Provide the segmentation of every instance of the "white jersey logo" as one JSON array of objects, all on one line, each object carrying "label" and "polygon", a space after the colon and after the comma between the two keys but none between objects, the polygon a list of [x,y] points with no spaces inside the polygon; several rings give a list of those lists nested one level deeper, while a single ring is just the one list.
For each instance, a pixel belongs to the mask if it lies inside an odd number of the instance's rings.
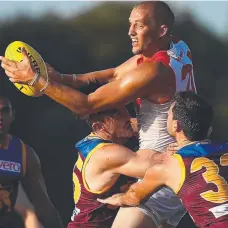
[{"label": "white jersey logo", "polygon": [[10,161],[8,161],[0,160],[0,170],[2,170],[12,172],[20,173],[21,171],[21,164],[19,163],[14,162]]}]

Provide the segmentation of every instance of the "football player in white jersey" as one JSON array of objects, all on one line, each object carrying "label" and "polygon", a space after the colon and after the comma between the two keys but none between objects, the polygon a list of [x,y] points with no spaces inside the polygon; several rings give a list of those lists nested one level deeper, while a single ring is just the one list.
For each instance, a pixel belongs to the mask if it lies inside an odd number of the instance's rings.
[{"label": "football player in white jersey", "polygon": [[[73,75],[61,74],[48,65],[50,80],[40,74],[37,78],[34,85],[38,88],[44,90],[45,94],[59,103],[65,106],[77,114],[81,116],[96,112],[128,103],[140,97],[139,108],[137,114],[139,133],[140,149],[149,149],[162,152],[170,143],[175,142],[173,138],[169,136],[166,129],[167,115],[173,95],[178,91],[189,90],[196,91],[193,73],[193,69],[190,50],[184,41],[179,40],[171,35],[171,31],[174,23],[174,14],[166,3],[159,1],[149,1],[140,3],[133,8],[129,18],[129,35],[132,41],[132,51],[135,55],[118,67],[90,73],[78,75]],[[124,228],[145,227],[157,227],[162,224],[166,227],[175,227],[179,222],[185,211],[185,210],[178,197],[168,188],[163,188],[151,196],[151,197],[145,204],[135,208],[121,208],[112,227],[123,227],[124,220]],[[30,63],[25,50],[23,50],[24,60],[18,64],[1,57],[2,65],[10,81],[15,82],[28,83],[34,80],[35,75],[35,71]],[[88,95],[83,94],[76,90],[76,89],[94,82],[98,82],[104,85],[94,92]],[[126,217],[131,219],[126,220]]]}]

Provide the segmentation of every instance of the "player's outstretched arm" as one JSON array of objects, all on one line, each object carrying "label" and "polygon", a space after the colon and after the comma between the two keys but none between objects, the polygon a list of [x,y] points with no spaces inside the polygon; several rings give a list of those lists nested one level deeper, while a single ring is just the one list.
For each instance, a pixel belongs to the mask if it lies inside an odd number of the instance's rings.
[{"label": "player's outstretched arm", "polygon": [[66,85],[72,88],[78,89],[82,87],[87,86],[94,83],[102,85],[109,82],[115,75],[115,68],[111,68],[106,70],[98,71],[82,74],[63,74],[58,72],[52,67],[48,64],[46,62],[46,64],[48,75],[51,80],[61,84]]},{"label": "player's outstretched arm", "polygon": [[26,163],[26,172],[21,182],[24,189],[35,208],[35,212],[38,218],[44,226],[44,227],[48,227],[63,228],[63,225],[59,215],[57,211],[51,201],[48,195],[43,176],[41,171],[41,167],[39,158],[35,151],[30,147],[27,146],[27,150],[26,155],[27,156]]},{"label": "player's outstretched arm", "polygon": [[144,200],[151,196],[151,194],[157,190],[161,187],[165,185],[171,188],[177,193],[183,180],[181,180],[182,175],[181,170],[178,159],[174,156],[170,156],[166,157],[166,159],[155,162],[151,165],[151,167],[146,170],[145,175],[142,181],[136,183],[130,186],[130,187],[126,193],[113,195],[114,196],[104,199],[98,199],[100,202],[118,206],[137,206]]},{"label": "player's outstretched arm", "polygon": [[129,149],[121,145],[115,144],[111,144],[106,146],[99,149],[99,150],[93,158],[93,161],[96,165],[97,161],[100,165],[102,170],[105,170],[114,174],[121,174],[137,178],[143,178],[147,169],[153,165],[153,164],[160,163],[167,159],[171,155],[167,154],[153,151],[148,149],[138,150],[137,152],[133,152]]},{"label": "player's outstretched arm", "polygon": [[138,206],[142,201],[150,196],[151,196],[152,192],[156,191],[159,187],[163,186],[166,182],[166,177],[164,173],[164,165],[162,164],[156,164],[147,170],[143,180],[132,185],[130,187],[126,193],[122,194],[117,194],[105,199],[98,199],[98,201],[104,203],[119,206]]},{"label": "player's outstretched arm", "polygon": [[[121,105],[129,103],[138,97],[143,97],[152,91],[156,94],[159,89],[159,93],[164,93],[174,92],[170,90],[170,84],[166,80],[173,80],[167,77],[167,67],[157,62],[146,62],[137,67],[133,71],[129,71],[125,77],[102,86],[92,94],[86,95],[68,87],[51,81],[47,85],[47,80],[44,76],[39,76],[35,84],[38,89],[42,89],[45,88],[45,94],[54,100],[68,108],[78,115],[85,115]],[[24,60],[20,63],[20,67],[13,62],[2,57],[0,59],[2,61],[2,65],[10,81],[15,82],[28,83],[32,81],[35,75],[35,71],[25,50],[23,50]]]},{"label": "player's outstretched arm", "polygon": [[64,74],[57,71],[51,66],[47,63],[46,64],[48,75],[51,80],[61,84],[66,85],[72,88],[78,89],[82,87],[87,86],[94,83],[102,85],[110,82],[114,80],[119,79],[125,75],[131,69],[135,68],[136,64],[136,60],[139,56],[134,56],[128,60],[117,67],[104,70],[91,72],[83,74]]}]

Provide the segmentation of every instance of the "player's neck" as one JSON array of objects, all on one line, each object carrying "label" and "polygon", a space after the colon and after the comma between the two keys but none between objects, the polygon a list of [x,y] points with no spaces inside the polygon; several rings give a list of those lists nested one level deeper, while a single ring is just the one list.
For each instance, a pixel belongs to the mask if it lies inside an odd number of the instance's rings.
[{"label": "player's neck", "polygon": [[192,141],[186,138],[187,137],[181,134],[182,135],[178,135],[180,134],[176,135],[176,140],[178,144],[179,147],[181,148],[190,144],[194,143],[196,141]]},{"label": "player's neck", "polygon": [[112,137],[108,134],[103,132],[94,132],[94,131],[91,133],[98,137],[104,140],[112,141],[113,143],[113,141]]},{"label": "player's neck", "polygon": [[148,48],[148,50],[143,53],[142,56],[144,60],[145,60],[152,57],[154,54],[160,51],[162,51],[169,50],[170,48],[171,37],[169,36],[167,37],[166,37],[159,41],[159,43],[155,46]]},{"label": "player's neck", "polygon": [[104,140],[107,140],[112,142],[113,143],[119,144],[123,145],[126,141],[126,139],[125,138],[115,137],[112,135],[107,133],[101,132],[93,132],[91,133],[98,137]]},{"label": "player's neck", "polygon": [[8,134],[4,135],[6,134],[2,135],[0,135],[0,149],[1,149],[5,148],[8,144],[9,140],[9,135]]}]

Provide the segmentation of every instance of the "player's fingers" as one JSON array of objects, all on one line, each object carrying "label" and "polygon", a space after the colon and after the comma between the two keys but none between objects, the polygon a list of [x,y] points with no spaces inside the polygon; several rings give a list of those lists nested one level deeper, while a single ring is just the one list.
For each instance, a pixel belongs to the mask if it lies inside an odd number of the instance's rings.
[{"label": "player's fingers", "polygon": [[168,145],[170,147],[177,147],[179,145],[177,144],[179,143],[175,142]]},{"label": "player's fingers", "polygon": [[167,149],[172,150],[170,151],[175,151],[179,149],[180,149],[180,148],[177,143],[173,143],[169,145],[168,145]]},{"label": "player's fingers", "polygon": [[5,70],[5,74],[8,76],[10,81],[14,83],[15,82],[21,82],[21,78],[16,75],[15,72],[12,72]]},{"label": "player's fingers", "polygon": [[28,61],[26,62],[30,62],[30,60],[27,53],[26,49],[23,47],[22,50],[23,60]]},{"label": "player's fingers", "polygon": [[18,70],[16,67],[13,67],[4,63],[3,61],[1,64],[1,67],[5,70],[10,72],[14,72]]},{"label": "player's fingers", "polygon": [[99,199],[98,197],[97,201],[99,201],[101,203],[106,204],[107,200],[108,199]]},{"label": "player's fingers", "polygon": [[179,147],[167,147],[167,150],[171,151],[175,151],[179,150]]},{"label": "player's fingers", "polygon": [[12,72],[5,70],[5,74],[10,78],[15,78],[15,74]]},{"label": "player's fingers", "polygon": [[18,82],[19,84],[20,81],[21,80],[16,78],[10,77],[9,76],[9,81],[11,81],[13,83]]},{"label": "player's fingers", "polygon": [[6,65],[13,66],[11,67],[16,66],[16,62],[11,60],[9,60],[2,56],[0,56],[0,61]]}]

